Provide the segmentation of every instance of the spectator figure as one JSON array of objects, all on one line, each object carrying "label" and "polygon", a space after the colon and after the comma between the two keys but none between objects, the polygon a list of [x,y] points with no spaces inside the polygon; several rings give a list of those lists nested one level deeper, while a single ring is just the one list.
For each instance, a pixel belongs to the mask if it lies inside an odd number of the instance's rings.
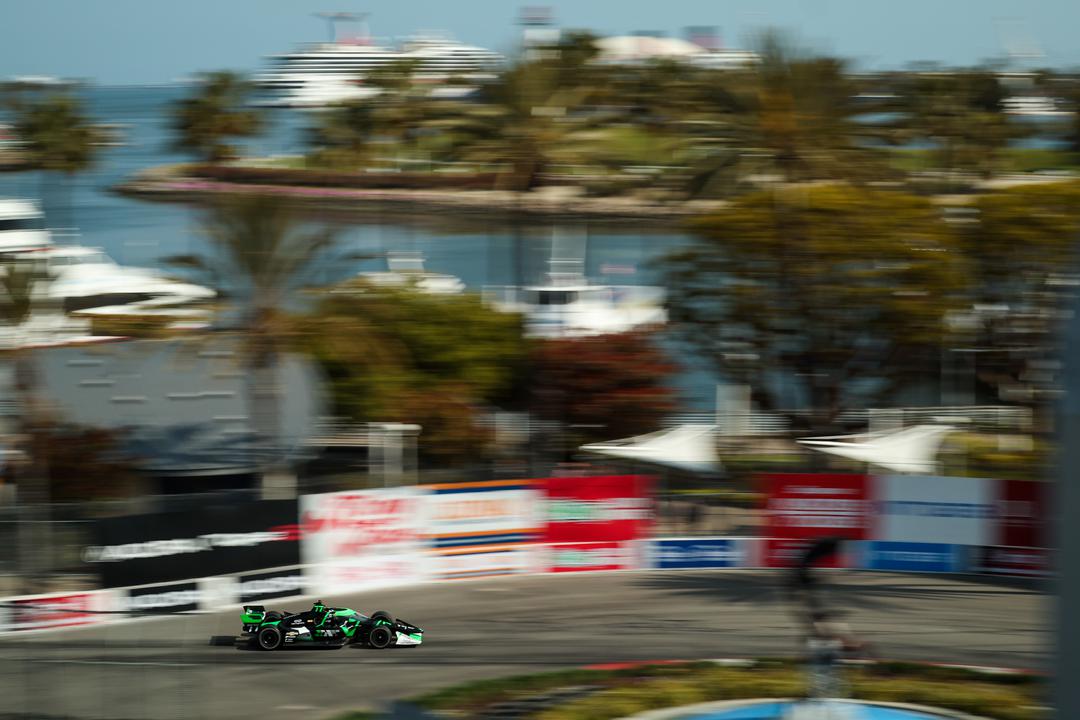
[{"label": "spectator figure", "polygon": [[691,501],[686,510],[686,516],[687,530],[694,535],[700,532],[700,527],[703,517],[703,509],[700,503],[696,501]]}]

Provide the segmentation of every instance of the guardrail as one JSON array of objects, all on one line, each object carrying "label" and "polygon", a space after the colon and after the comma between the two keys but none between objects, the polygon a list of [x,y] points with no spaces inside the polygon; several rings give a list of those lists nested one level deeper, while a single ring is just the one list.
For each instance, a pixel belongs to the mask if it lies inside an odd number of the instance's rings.
[{"label": "guardrail", "polygon": [[[322,574],[320,565],[299,565],[181,581],[119,588],[5,598],[0,601],[0,634],[30,631],[44,631],[183,614],[219,611],[249,603],[286,602],[308,597],[333,595],[317,583]],[[476,566],[470,571],[448,572],[436,550],[425,550],[417,560],[421,571],[388,584],[383,580],[369,590],[484,577],[555,573],[660,570],[668,571],[712,569],[783,569],[792,563],[770,549],[775,537],[666,537],[617,542],[532,543],[515,549],[517,562],[510,567],[499,563]],[[963,574],[970,573],[1044,578],[1049,572],[1049,553],[1041,548],[980,547],[927,543],[896,543],[873,541],[850,541],[830,567],[874,571]],[[368,589],[358,585],[349,592],[363,592]]]}]

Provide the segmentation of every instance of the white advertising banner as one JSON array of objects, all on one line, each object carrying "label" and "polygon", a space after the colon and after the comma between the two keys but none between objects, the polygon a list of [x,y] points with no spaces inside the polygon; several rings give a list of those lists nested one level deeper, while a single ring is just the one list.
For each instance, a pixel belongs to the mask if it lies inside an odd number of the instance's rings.
[{"label": "white advertising banner", "polygon": [[872,520],[873,538],[880,541],[973,545],[992,545],[996,528],[997,481],[983,478],[906,475],[874,476],[874,516]]},{"label": "white advertising banner", "polygon": [[421,506],[425,492],[419,488],[391,488],[378,490],[349,491],[300,497],[301,556],[311,580],[308,592],[330,594],[407,584],[424,580]]},{"label": "white advertising banner", "polygon": [[436,546],[455,547],[536,539],[542,530],[544,521],[542,492],[527,482],[517,481],[488,482],[430,486],[422,514],[425,533],[430,538],[437,540]]},{"label": "white advertising banner", "polygon": [[429,486],[421,515],[425,541],[429,550],[429,570],[432,577],[442,579],[489,576],[533,571],[534,561],[531,544],[539,540],[544,524],[542,493],[531,481],[491,481],[487,482],[447,484]]}]

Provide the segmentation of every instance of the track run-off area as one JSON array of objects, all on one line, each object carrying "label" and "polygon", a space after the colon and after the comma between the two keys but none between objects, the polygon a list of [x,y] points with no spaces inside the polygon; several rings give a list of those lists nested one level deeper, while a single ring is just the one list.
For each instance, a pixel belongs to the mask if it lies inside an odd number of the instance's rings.
[{"label": "track run-off area", "polygon": [[[425,629],[423,646],[379,651],[358,647],[283,650],[271,653],[239,648],[220,639],[240,632],[239,610],[166,617],[0,637],[0,717],[97,718],[322,718],[351,709],[379,709],[391,701],[472,680],[596,664],[650,660],[799,655],[802,627],[783,589],[784,575],[777,571],[713,570],[550,574],[432,584],[374,592],[320,598],[330,605],[351,607],[367,614],[382,608]],[[1041,590],[1029,583],[970,576],[955,577],[855,571],[823,572],[829,605],[883,658],[1041,670],[1049,668],[1051,601]],[[267,608],[297,611],[310,607],[305,601],[266,601]]]}]

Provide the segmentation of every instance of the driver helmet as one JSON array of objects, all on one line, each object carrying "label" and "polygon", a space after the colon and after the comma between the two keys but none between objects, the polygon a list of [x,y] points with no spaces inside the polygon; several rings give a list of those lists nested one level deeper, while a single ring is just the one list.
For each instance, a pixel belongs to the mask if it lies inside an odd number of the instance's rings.
[{"label": "driver helmet", "polygon": [[313,605],[312,610],[314,612],[324,612],[326,609],[326,607],[321,600],[317,600]]}]

